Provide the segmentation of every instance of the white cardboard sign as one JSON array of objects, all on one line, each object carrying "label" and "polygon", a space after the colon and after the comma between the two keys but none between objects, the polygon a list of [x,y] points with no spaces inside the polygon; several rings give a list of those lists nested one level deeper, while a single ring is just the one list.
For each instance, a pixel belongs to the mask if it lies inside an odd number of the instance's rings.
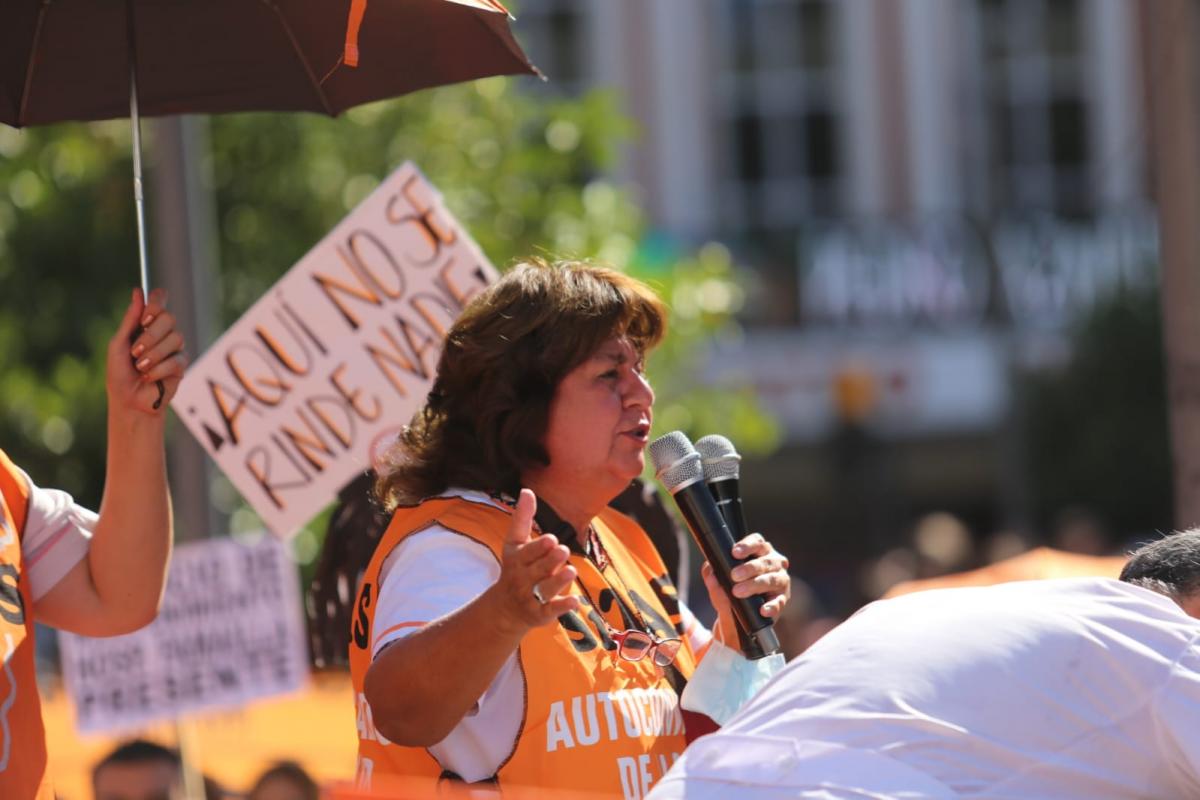
[{"label": "white cardboard sign", "polygon": [[445,209],[440,194],[411,163],[405,163],[309,252],[189,369],[172,404],[177,414],[273,532],[286,537],[326,506],[352,477],[370,466],[374,446],[394,435],[423,403],[434,375],[445,334],[465,304],[498,275],[462,226]]},{"label": "white cardboard sign", "polygon": [[205,709],[243,707],[248,701],[299,690],[307,681],[309,663],[297,568],[280,540],[265,533],[252,546],[229,539],[213,539],[179,546],[173,554],[162,608],[156,620],[136,633],[108,638],[92,638],[60,633],[62,664],[67,686],[75,708],[77,729],[83,733],[128,730]]}]

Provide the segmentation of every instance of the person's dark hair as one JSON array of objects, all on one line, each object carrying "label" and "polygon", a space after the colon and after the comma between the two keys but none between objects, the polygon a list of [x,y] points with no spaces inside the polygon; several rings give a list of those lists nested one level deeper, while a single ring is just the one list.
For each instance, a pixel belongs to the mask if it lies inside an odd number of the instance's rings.
[{"label": "person's dark hair", "polygon": [[318,800],[319,794],[319,789],[317,784],[301,765],[293,761],[285,760],[276,763],[265,771],[258,777],[247,795],[247,800],[255,800],[266,783],[275,780],[288,780],[298,789],[298,794],[306,800]]},{"label": "person's dark hair", "polygon": [[434,383],[425,405],[414,417],[388,455],[375,491],[387,510],[402,504],[414,504],[451,486],[517,495],[523,471],[548,465],[550,459],[542,443],[555,390],[565,375],[593,354],[606,340],[623,335],[642,354],[654,347],[666,332],[666,308],[648,286],[620,272],[582,262],[528,261],[513,268],[469,304],[448,333]]},{"label": "person's dark hair", "polygon": [[1165,594],[1178,601],[1191,597],[1200,596],[1200,528],[1170,534],[1141,547],[1132,553],[1120,575],[1120,580]]},{"label": "person's dark hair", "polygon": [[305,607],[310,641],[310,654],[314,668],[347,667],[351,629],[351,616],[358,582],[390,520],[374,500],[372,489],[378,478],[372,470],[361,474],[339,492],[337,505],[330,516],[321,550],[306,597]]},{"label": "person's dark hair", "polygon": [[225,800],[227,793],[220,782],[208,775],[202,775],[203,789],[205,800]]},{"label": "person's dark hair", "polygon": [[92,782],[95,787],[96,778],[100,771],[106,766],[119,764],[124,765],[162,761],[176,767],[181,766],[181,758],[178,752],[174,750],[144,739],[134,739],[123,742],[101,759],[92,769]]}]

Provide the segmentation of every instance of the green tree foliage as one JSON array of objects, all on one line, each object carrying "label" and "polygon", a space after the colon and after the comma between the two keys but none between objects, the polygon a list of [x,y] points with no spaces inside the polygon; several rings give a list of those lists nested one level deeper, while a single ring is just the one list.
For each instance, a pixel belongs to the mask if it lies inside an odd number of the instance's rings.
[{"label": "green tree foliage", "polygon": [[1072,336],[1072,357],[1064,369],[1030,376],[1025,385],[1032,485],[1035,489],[1038,514],[1044,526],[1052,526],[1059,512],[1077,507],[1095,513],[1107,524],[1117,543],[1146,532],[1170,529],[1172,517],[1171,469],[1159,298],[1155,290],[1130,290],[1101,303],[1082,319]]},{"label": "green tree foliage", "polygon": [[[692,254],[647,244],[645,221],[629,191],[606,178],[631,127],[611,95],[599,91],[570,101],[522,91],[522,79],[493,78],[357,108],[338,120],[305,114],[240,114],[211,119],[211,161],[220,239],[219,310],[222,327],[233,322],[399,163],[412,159],[444,194],[449,206],[500,269],[525,256],[594,258],[617,265],[651,282],[674,307],[673,333],[649,365],[659,393],[658,431],[679,427],[694,433],[727,432],[748,452],[761,451],[774,445],[778,433],[746,390],[707,387],[701,369],[705,344],[714,337],[737,334],[733,318],[743,298],[737,271],[724,247],[709,245]],[[136,278],[136,249],[130,188],[127,122],[17,132],[0,126],[0,280],[5,304],[0,323],[0,443],[41,482],[62,486],[93,504],[99,498],[103,465],[103,347]]]},{"label": "green tree foliage", "polygon": [[0,445],[41,483],[62,487],[89,504],[98,504],[102,488],[105,425],[103,351],[137,280],[136,243],[131,188],[128,124],[106,123],[17,131],[0,125],[0,397]]}]

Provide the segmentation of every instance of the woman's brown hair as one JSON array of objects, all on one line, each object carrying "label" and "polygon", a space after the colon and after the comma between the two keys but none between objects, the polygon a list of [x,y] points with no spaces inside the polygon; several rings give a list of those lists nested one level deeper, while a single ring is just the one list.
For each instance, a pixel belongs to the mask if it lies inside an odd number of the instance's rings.
[{"label": "woman's brown hair", "polygon": [[554,394],[561,379],[612,337],[626,337],[641,354],[656,346],[666,331],[666,308],[648,286],[622,273],[583,262],[547,263],[535,259],[516,266],[469,304],[448,333],[434,383],[424,407],[418,411],[388,455],[375,491],[386,508],[411,504],[454,487],[517,495],[522,472],[549,464],[549,457],[542,443]]}]

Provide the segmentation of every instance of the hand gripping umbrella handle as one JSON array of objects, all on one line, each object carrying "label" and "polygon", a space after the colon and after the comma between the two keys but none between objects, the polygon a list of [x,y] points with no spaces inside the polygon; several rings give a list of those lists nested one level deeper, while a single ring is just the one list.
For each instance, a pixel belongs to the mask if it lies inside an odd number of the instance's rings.
[{"label": "hand gripping umbrella handle", "polygon": [[[155,384],[158,392],[158,396],[152,406],[154,410],[160,409],[165,395],[165,388],[163,381],[159,380]],[[131,346],[145,330],[140,324],[133,329],[129,341]],[[131,361],[136,367],[137,358],[131,356]]]}]

